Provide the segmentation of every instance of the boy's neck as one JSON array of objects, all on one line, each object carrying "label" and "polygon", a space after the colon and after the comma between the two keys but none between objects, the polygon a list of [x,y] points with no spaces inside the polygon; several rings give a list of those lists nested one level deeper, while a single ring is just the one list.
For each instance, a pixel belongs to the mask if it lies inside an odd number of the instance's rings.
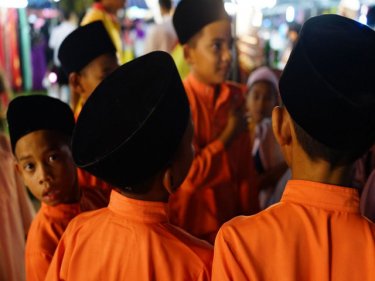
[{"label": "boy's neck", "polygon": [[72,204],[80,202],[81,195],[81,191],[78,184],[78,176],[75,182],[74,187],[72,190],[72,192],[68,198],[66,198],[65,202],[62,203],[67,204]]},{"label": "boy's neck", "polygon": [[195,81],[204,86],[206,86],[212,88],[216,91],[216,89],[220,90],[221,83],[217,84],[211,84],[201,80],[198,75],[195,74],[193,70],[190,74],[194,79]]},{"label": "boy's neck", "polygon": [[293,157],[291,165],[292,175],[292,179],[298,180],[302,180],[318,182],[328,184],[348,187],[352,187],[352,165],[347,165],[335,166],[328,162],[324,160],[312,160],[305,155],[297,157]]}]

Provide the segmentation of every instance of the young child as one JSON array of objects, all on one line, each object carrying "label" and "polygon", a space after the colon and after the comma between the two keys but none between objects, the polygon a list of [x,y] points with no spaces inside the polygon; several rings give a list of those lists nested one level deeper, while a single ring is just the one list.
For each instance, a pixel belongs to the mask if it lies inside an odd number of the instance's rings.
[{"label": "young child", "polygon": [[[72,95],[80,97],[78,105],[74,107],[76,119],[83,105],[96,87],[101,81],[118,67],[118,62],[115,48],[102,22],[97,21],[78,28],[65,38],[60,47],[58,56],[64,69],[68,75],[69,79],[69,83]],[[78,169],[78,175],[80,186],[92,187],[103,192],[103,194],[107,199],[102,207],[108,206],[110,192],[110,188],[108,184],[100,180],[81,169]]]},{"label": "young child", "polygon": [[249,77],[247,84],[246,104],[248,116],[248,124],[252,149],[252,156],[254,160],[256,170],[260,176],[259,183],[260,195],[259,193],[260,208],[263,209],[269,205],[269,200],[271,197],[278,181],[288,168],[283,158],[280,148],[275,139],[272,129],[271,119],[272,109],[279,104],[278,79],[270,68],[263,66],[253,71]]},{"label": "young child", "polygon": [[176,8],[173,18],[173,22],[180,42],[183,46],[186,61],[190,64],[191,71],[188,77],[183,81],[189,100],[194,127],[194,144],[196,155],[187,178],[179,190],[170,198],[171,221],[196,236],[212,243],[221,224],[239,214],[251,214],[258,211],[258,193],[254,184],[255,172],[252,164],[250,144],[245,113],[244,90],[233,84],[225,82],[231,62],[231,46],[232,42],[231,25],[221,0],[182,0]]},{"label": "young child", "polygon": [[32,223],[27,237],[25,255],[27,280],[44,280],[44,278],[56,247],[61,236],[70,220],[82,210],[96,209],[86,197],[80,195],[81,191],[78,186],[76,167],[73,161],[70,148],[70,141],[74,126],[74,120],[73,113],[68,105],[59,100],[46,96],[36,95],[34,96],[20,96],[11,101],[7,112],[7,116],[12,149],[16,159],[16,167],[24,182],[34,196],[41,201],[41,207]]},{"label": "young child", "polygon": [[104,25],[116,49],[118,58],[121,63],[125,62],[122,39],[121,25],[117,17],[117,12],[121,9],[125,9],[126,0],[95,0],[91,8],[87,12],[81,21],[81,25],[83,26],[96,21],[101,21]]},{"label": "young child", "polygon": [[88,100],[79,117],[73,139],[73,156],[77,165],[108,182],[114,187],[108,207],[78,216],[68,227],[58,247],[47,276],[46,280],[200,280],[210,280],[212,248],[208,243],[197,239],[169,223],[167,213],[167,205],[169,194],[174,192],[184,180],[192,162],[194,152],[191,144],[193,131],[187,98],[177,70],[171,57],[166,53],[160,51],[151,53],[123,65],[103,81]]},{"label": "young child", "polygon": [[269,208],[254,216],[235,218],[222,227],[215,242],[215,253],[213,265],[213,280],[329,280],[333,281],[360,280],[366,281],[375,280],[375,226],[360,214],[358,190],[350,187],[352,163],[370,148],[375,139],[375,88],[373,82],[373,73],[369,71],[375,63],[373,51],[375,47],[375,32],[366,26],[347,18],[336,15],[323,15],[309,19],[302,28],[300,37],[290,57],[279,82],[281,97],[285,107],[276,107],[273,111],[272,118],[273,130],[286,160],[292,171],[292,179],[288,182],[280,203]]},{"label": "young child", "polygon": [[99,21],[94,22],[78,28],[68,35],[64,40],[59,48],[58,57],[64,70],[68,76],[70,89],[74,102],[72,106],[77,117],[82,106],[98,84],[109,74],[118,67],[118,61],[116,55],[116,50],[104,26],[103,22]]}]

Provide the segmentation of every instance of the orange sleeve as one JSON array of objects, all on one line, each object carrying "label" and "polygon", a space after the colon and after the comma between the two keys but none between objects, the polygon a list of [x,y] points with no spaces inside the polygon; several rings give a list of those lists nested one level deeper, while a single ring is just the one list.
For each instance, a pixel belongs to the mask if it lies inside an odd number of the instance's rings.
[{"label": "orange sleeve", "polygon": [[195,143],[196,154],[191,167],[188,175],[186,181],[192,183],[188,186],[191,191],[207,186],[215,186],[224,182],[230,181],[230,171],[229,162],[227,156],[225,152],[223,143],[219,140],[215,140],[203,148],[198,148]]}]

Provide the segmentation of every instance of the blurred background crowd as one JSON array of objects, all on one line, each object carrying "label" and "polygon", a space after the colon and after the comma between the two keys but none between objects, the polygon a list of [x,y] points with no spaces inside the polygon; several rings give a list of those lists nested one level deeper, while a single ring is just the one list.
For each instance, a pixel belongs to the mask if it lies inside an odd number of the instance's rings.
[{"label": "blurred background crowd", "polygon": [[[55,50],[59,45],[66,34],[79,25],[86,12],[92,7],[94,0],[0,0],[0,70],[2,74],[2,81],[0,105],[3,113],[9,98],[3,92],[12,92],[16,94],[22,92],[47,92],[53,96],[57,96],[66,101],[70,100],[68,88],[58,87],[58,84],[64,85],[64,81],[60,81],[58,68],[59,64]],[[229,79],[239,82],[245,82],[252,70],[261,65],[266,65],[277,71],[282,70],[302,23],[311,16],[328,13],[337,13],[370,25],[374,24],[372,16],[368,14],[375,2],[370,0],[224,0],[226,9],[232,18],[233,29],[236,43],[233,47],[233,65]],[[171,15],[178,0],[172,1],[172,6],[170,10],[161,9],[158,0],[126,0],[120,9],[112,12],[120,26],[121,47],[123,51],[123,62],[139,56],[153,49],[150,43],[152,30],[156,25],[165,21],[166,15]],[[170,39],[169,46],[155,47],[171,51],[177,42]],[[159,37],[159,41],[168,40]],[[63,27],[59,26],[64,23]]]}]

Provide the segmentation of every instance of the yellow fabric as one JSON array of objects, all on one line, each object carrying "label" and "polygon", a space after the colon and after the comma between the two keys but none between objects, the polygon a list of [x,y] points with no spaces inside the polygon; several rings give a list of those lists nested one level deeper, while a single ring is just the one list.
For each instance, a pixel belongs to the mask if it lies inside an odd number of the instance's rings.
[{"label": "yellow fabric", "polygon": [[186,61],[185,62],[183,51],[183,47],[179,44],[177,44],[173,50],[171,54],[171,55],[174,60],[181,78],[181,79],[185,79],[188,75],[190,71],[190,67]]},{"label": "yellow fabric", "polygon": [[299,180],[292,180],[287,183],[281,202],[255,215],[248,217],[238,217],[223,225],[218,234],[215,244],[215,252],[213,266],[212,280],[217,281],[234,280],[238,281],[249,280],[286,281],[296,280],[311,281],[351,281],[355,280],[368,281],[375,280],[375,225],[360,215],[358,190],[337,186]]},{"label": "yellow fabric", "polygon": [[128,198],[112,190],[110,202],[108,207],[92,212],[88,212],[76,217],[68,226],[57,248],[47,275],[46,280],[104,280],[108,281],[129,280],[155,281],[178,280],[197,280],[206,281],[210,280],[212,257],[212,246],[205,242],[197,239],[169,223],[167,215],[167,204],[159,202],[141,201]]},{"label": "yellow fabric", "polygon": [[105,10],[97,8],[95,5],[87,12],[82,20],[81,25],[85,25],[98,20],[102,21],[112,40],[116,48],[118,57],[120,64],[125,63],[125,58],[122,41],[121,34],[121,27],[119,23],[113,18],[114,17],[105,11]]}]

